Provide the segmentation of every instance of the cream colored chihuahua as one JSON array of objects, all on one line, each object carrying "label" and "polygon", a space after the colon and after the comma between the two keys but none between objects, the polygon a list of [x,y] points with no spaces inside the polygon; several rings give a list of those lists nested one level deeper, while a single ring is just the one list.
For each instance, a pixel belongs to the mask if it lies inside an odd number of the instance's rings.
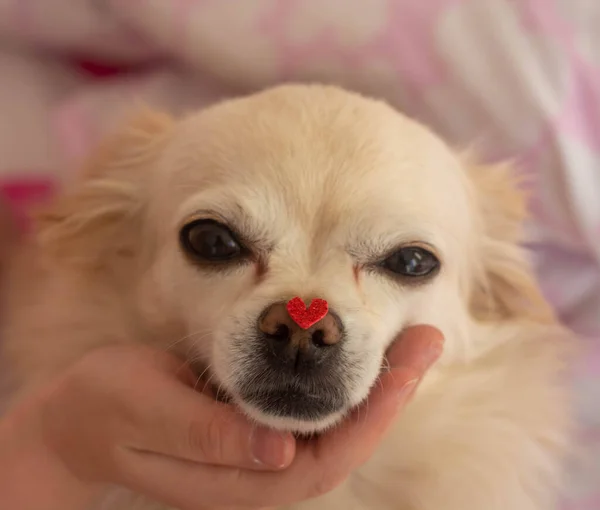
[{"label": "cream colored chihuahua", "polygon": [[[398,332],[413,324],[432,324],[445,335],[445,352],[374,456],[334,492],[292,508],[316,510],[549,510],[554,506],[570,432],[569,397],[562,377],[569,340],[539,292],[525,254],[518,245],[525,204],[508,167],[477,165],[450,148],[428,130],[382,103],[334,87],[289,85],[222,103],[177,121],[151,112],[128,125],[91,160],[81,180],[37,219],[26,311],[37,306],[38,322],[31,324],[29,313],[15,313],[7,346],[20,379],[33,384],[106,340],[144,338],[167,349],[175,338],[185,338],[176,348],[199,370],[207,370],[213,383],[251,418],[269,426],[312,434],[333,426],[366,398],[381,370],[387,348]],[[53,331],[42,343],[36,331]],[[131,509],[133,504],[125,502],[109,509]]]}]

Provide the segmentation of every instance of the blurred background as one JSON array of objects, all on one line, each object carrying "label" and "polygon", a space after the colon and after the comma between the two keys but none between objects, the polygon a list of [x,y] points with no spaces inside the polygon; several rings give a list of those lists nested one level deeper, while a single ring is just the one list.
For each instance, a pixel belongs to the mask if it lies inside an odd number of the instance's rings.
[{"label": "blurred background", "polygon": [[457,147],[475,146],[486,160],[512,159],[528,184],[533,217],[528,227],[534,260],[544,291],[564,321],[585,339],[586,354],[573,369],[572,380],[577,389],[582,457],[571,467],[569,492],[564,495],[564,510],[600,510],[600,2],[596,0],[56,0],[0,0],[0,190],[18,215],[76,177],[80,159],[140,101],[174,113],[204,106],[221,98],[244,93],[286,81],[314,81],[336,83],[383,99],[430,126]]}]

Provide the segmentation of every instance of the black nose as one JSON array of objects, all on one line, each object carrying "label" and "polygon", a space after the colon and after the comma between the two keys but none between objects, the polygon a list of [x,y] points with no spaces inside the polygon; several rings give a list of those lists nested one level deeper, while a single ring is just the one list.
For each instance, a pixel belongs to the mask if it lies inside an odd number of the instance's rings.
[{"label": "black nose", "polygon": [[339,350],[344,336],[341,322],[338,316],[329,311],[325,317],[308,329],[304,329],[294,322],[287,311],[285,303],[277,303],[268,307],[261,315],[258,322],[258,328],[268,347],[270,355],[279,368],[286,368],[298,372],[310,371],[323,363]]}]

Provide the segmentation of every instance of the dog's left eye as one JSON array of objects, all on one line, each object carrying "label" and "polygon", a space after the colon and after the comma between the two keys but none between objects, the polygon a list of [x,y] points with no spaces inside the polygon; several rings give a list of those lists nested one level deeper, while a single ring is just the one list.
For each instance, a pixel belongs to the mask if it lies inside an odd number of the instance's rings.
[{"label": "dog's left eye", "polygon": [[184,226],[180,234],[182,245],[188,254],[197,259],[208,262],[225,262],[236,258],[242,255],[242,247],[232,232],[224,225],[212,220],[199,220]]},{"label": "dog's left eye", "polygon": [[439,268],[440,263],[436,256],[430,252],[422,248],[414,246],[410,246],[401,248],[383,261],[383,267],[391,272],[402,276],[411,277],[424,277],[430,275]]}]

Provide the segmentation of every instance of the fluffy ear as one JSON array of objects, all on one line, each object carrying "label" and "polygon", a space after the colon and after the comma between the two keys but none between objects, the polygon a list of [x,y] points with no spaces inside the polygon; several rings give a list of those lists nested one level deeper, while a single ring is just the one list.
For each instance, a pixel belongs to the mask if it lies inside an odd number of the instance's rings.
[{"label": "fluffy ear", "polygon": [[475,199],[481,218],[484,234],[480,241],[482,256],[481,267],[476,269],[476,280],[471,292],[471,309],[475,318],[482,320],[515,319],[521,318],[543,322],[554,321],[553,312],[539,289],[525,249],[521,245],[524,222],[527,216],[526,195],[513,167],[509,164],[485,165],[474,163],[471,156],[465,156],[465,163],[470,180],[474,186]]},{"label": "fluffy ear", "polygon": [[167,115],[144,111],[122,126],[116,134],[105,141],[84,165],[79,182],[60,196],[48,207],[37,214],[34,219],[37,242],[44,247],[46,253],[90,264],[100,264],[111,254],[130,255],[136,248],[144,205],[144,174],[153,163],[153,158],[171,130],[172,120]]}]

